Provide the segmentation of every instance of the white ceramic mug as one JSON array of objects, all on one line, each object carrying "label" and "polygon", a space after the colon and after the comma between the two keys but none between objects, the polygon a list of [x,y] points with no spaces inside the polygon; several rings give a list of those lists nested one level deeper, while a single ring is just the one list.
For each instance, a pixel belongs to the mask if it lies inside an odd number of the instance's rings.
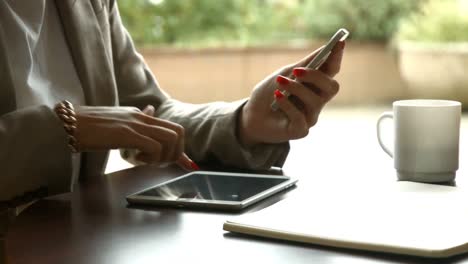
[{"label": "white ceramic mug", "polygon": [[[395,101],[393,104],[393,112],[385,112],[379,118],[377,122],[377,135],[379,143],[383,150],[394,159],[394,166],[397,172],[398,179],[403,180],[434,183],[439,182],[450,182],[454,180],[459,164],[459,141],[461,110],[461,103],[456,101],[420,99],[418,100],[409,100]],[[390,148],[382,142],[381,133],[381,124],[384,119],[393,119],[394,127],[394,147]]]}]

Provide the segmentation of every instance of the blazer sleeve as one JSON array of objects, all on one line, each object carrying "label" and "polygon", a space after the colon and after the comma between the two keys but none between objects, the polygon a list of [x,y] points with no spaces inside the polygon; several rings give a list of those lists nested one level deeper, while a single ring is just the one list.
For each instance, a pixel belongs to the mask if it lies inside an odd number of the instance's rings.
[{"label": "blazer sleeve", "polygon": [[44,105],[22,109],[0,116],[0,188],[0,200],[9,200],[15,197],[21,197],[24,201],[33,199],[38,190],[47,190],[47,195],[53,195],[70,191],[72,166],[71,161],[71,153],[67,145],[67,136],[61,122],[50,107]]},{"label": "blazer sleeve", "polygon": [[236,167],[252,169],[267,169],[273,166],[281,167],[286,159],[289,149],[289,143],[273,144],[260,144],[250,148],[246,148],[240,144],[237,134],[237,120],[245,100],[231,103],[220,102],[205,104],[186,104],[170,98],[166,93],[161,90],[155,78],[141,56],[136,50],[129,34],[122,24],[116,1],[110,1],[109,9],[113,57],[119,96],[120,105],[136,106],[141,109],[150,104],[156,108],[156,116],[175,122],[183,126],[186,132],[186,153],[197,162],[213,162]]}]

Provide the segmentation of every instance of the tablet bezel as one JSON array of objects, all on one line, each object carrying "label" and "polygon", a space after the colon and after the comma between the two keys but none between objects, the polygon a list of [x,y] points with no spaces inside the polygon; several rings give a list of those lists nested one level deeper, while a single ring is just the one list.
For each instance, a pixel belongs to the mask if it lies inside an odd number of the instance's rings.
[{"label": "tablet bezel", "polygon": [[[127,196],[126,199],[129,204],[141,204],[163,206],[186,208],[203,208],[212,209],[235,210],[241,210],[257,202],[295,185],[298,180],[290,178],[289,176],[260,174],[240,173],[234,173],[210,171],[195,171],[161,183]],[[244,177],[285,179],[287,180],[281,183],[241,201],[208,200],[188,198],[179,198],[172,200],[164,199],[159,197],[147,196],[141,194],[151,189],[159,187],[193,175],[195,174],[214,175],[222,177],[225,176],[229,176]]]}]

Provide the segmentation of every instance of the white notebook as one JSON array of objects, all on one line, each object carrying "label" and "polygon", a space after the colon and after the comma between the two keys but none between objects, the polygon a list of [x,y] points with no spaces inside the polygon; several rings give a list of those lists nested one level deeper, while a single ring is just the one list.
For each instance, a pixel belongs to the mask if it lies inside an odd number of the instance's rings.
[{"label": "white notebook", "polygon": [[447,257],[468,252],[468,194],[455,187],[407,182],[395,182],[384,187],[355,190],[344,187],[340,188],[321,188],[311,189],[310,194],[305,195],[296,193],[277,203],[260,211],[240,216],[225,222],[223,229],[228,231],[278,239],[295,241],[328,246],[429,257]]}]

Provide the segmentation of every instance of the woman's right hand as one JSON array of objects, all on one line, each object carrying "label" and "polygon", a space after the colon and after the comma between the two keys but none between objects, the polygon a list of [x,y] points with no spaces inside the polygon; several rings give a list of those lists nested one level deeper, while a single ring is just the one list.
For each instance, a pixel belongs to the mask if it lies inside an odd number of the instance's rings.
[{"label": "woman's right hand", "polygon": [[112,107],[90,106],[83,106],[79,107],[75,107],[77,122],[77,129],[74,133],[78,143],[78,148],[82,151],[104,150],[121,148],[134,149],[140,150],[135,158],[139,161],[146,163],[151,163],[162,164],[176,162],[182,167],[189,170],[193,170],[197,166],[193,162],[184,152],[184,129],[181,125],[165,120],[159,118],[153,117],[154,107],[149,106],[142,112],[138,108],[130,107]]}]

